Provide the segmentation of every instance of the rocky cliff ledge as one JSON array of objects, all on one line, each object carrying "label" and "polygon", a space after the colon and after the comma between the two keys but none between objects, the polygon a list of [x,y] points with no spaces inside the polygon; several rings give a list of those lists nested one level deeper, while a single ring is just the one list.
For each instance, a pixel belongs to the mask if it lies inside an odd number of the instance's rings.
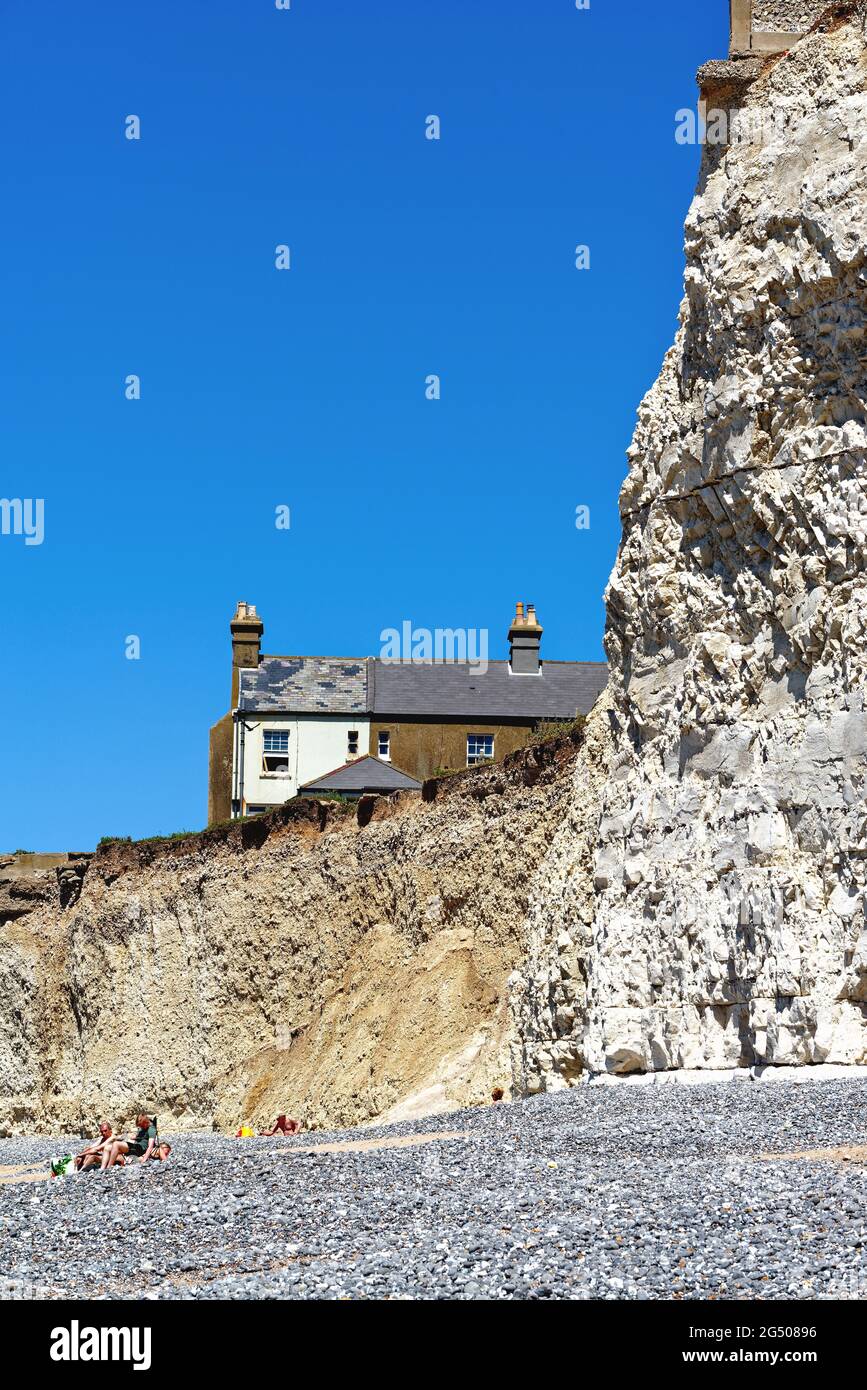
[{"label": "rocky cliff ledge", "polygon": [[[614,750],[599,809],[580,785],[531,900],[527,968],[513,979],[517,1082],[528,1091],[560,1087],[584,1074],[867,1061],[867,935],[865,929],[867,726],[867,489],[865,302],[867,298],[867,109],[864,6],[837,4],[824,23],[785,54],[756,64],[745,84],[729,81],[734,64],[704,69],[709,105],[736,101],[748,139],[707,145],[697,194],[687,219],[685,295],[677,339],[642,406],[621,498],[623,538],[607,598]],[[576,884],[570,863],[575,827],[599,815],[593,884]]]}]

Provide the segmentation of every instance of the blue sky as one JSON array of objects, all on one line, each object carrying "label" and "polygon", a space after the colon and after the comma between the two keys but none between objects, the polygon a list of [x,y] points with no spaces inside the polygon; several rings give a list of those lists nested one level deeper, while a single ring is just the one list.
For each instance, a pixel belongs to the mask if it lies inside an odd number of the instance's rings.
[{"label": "blue sky", "polygon": [[[375,655],[381,630],[410,618],[417,626],[490,628],[492,657],[501,657],[515,598],[536,602],[548,658],[602,658],[603,592],[620,537],[616,502],[637,407],[674,335],[682,285],[682,224],[697,180],[698,150],[674,142],[676,109],[695,104],[695,68],[727,51],[727,4],[594,0],[585,12],[568,0],[295,0],[286,12],[267,0],[151,0],[147,6],[17,2],[0,19],[7,64],[0,100],[5,149],[2,299],[5,307],[2,496],[45,499],[43,545],[1,535],[3,768],[0,850],[90,848],[102,834],[145,836],[204,824],[209,726],[229,705],[229,618],[239,597],[259,605],[268,652]],[[576,244],[590,245],[591,270],[574,269]],[[275,270],[276,245],[290,245],[291,270]],[[575,506],[590,506],[591,530],[575,530]],[[424,398],[428,374],[441,376],[441,400]],[[141,400],[125,400],[124,381],[140,375]],[[125,118],[140,116],[141,140],[125,139]],[[440,117],[441,140],[425,139],[425,118]],[[141,660],[125,659],[125,638],[140,637]],[[291,529],[274,527],[279,504],[291,507]]]}]

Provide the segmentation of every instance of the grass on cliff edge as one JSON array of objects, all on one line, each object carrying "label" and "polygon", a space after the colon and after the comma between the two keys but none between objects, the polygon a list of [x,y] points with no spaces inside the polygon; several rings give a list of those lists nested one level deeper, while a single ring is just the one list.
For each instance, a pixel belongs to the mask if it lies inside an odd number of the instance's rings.
[{"label": "grass on cliff edge", "polygon": [[[156,843],[188,838],[201,833],[201,831],[191,830],[182,830],[168,834],[146,837],[134,842],[138,844]],[[110,845],[119,844],[130,844],[134,843],[131,836],[102,836],[97,844],[97,849]]]},{"label": "grass on cliff edge", "polygon": [[[156,835],[142,838],[134,841],[131,836],[102,836],[97,844],[97,849],[115,845],[135,844],[139,845],[163,843],[190,838],[204,833],[208,830],[233,827],[262,818],[279,807],[270,807],[264,811],[215,823],[198,830],[183,830],[163,835]],[[357,799],[348,797],[335,793],[321,793],[314,798],[306,797],[293,797],[289,801],[316,800],[327,800],[336,804],[337,809],[345,810],[357,805]]]}]

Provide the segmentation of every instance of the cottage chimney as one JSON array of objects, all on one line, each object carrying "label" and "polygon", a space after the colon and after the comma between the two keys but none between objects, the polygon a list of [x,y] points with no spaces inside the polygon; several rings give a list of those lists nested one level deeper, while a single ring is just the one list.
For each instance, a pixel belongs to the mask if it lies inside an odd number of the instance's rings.
[{"label": "cottage chimney", "polygon": [[539,657],[541,636],[543,630],[537,619],[534,605],[528,604],[525,616],[524,604],[519,602],[508,633],[510,648],[510,667],[513,674],[537,674],[541,671]]},{"label": "cottage chimney", "polygon": [[236,612],[230,623],[232,638],[232,683],[231,708],[235,709],[238,703],[239,687],[239,671],[243,668],[257,668],[260,661],[260,646],[264,625],[256,610],[256,606],[239,600]]}]

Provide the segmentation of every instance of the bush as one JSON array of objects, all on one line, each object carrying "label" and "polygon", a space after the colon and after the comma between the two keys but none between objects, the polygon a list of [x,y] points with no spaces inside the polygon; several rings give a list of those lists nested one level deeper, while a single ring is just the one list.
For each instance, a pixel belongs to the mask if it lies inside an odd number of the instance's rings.
[{"label": "bush", "polygon": [[577,715],[574,719],[565,721],[547,720],[540,720],[530,735],[528,741],[528,745],[537,745],[566,735],[581,732],[586,722],[585,715]]}]

